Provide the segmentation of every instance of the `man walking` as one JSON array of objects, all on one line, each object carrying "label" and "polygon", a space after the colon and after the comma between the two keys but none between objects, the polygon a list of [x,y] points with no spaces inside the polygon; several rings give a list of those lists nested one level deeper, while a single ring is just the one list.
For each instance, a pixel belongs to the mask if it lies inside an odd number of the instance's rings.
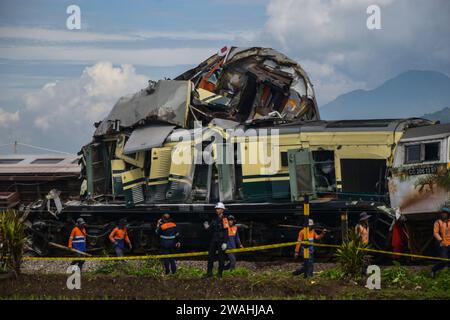
[{"label": "man walking", "polygon": [[[69,238],[68,245],[69,249],[74,249],[81,252],[86,252],[86,242],[87,234],[85,226],[86,228],[86,223],[83,218],[78,218],[75,226],[72,230]],[[77,265],[81,272],[81,270],[85,261],[83,260],[76,260],[72,261],[71,265]]]},{"label": "man walking", "polygon": [[[175,222],[172,221],[170,214],[166,213],[159,219],[157,224],[156,233],[161,239],[160,245],[161,253],[164,254],[174,254],[176,250],[181,246],[179,239],[179,235],[178,228]],[[164,258],[163,261],[166,276],[171,273],[174,274],[176,273],[176,262],[174,258]]]},{"label": "man walking", "polygon": [[224,269],[225,255],[225,250],[227,249],[228,235],[228,226],[229,228],[228,219],[224,215],[225,207],[223,203],[219,202],[215,207],[216,213],[216,217],[212,221],[210,225],[206,220],[204,224],[205,229],[210,232],[211,237],[208,254],[207,273],[205,276],[207,278],[212,277],[213,273],[213,266],[217,255],[218,262],[219,264],[217,276],[220,278],[222,275]]},{"label": "man walking", "polygon": [[[444,206],[441,210],[441,217],[434,224],[433,235],[436,240],[438,244],[438,251],[441,258],[450,259],[450,221],[449,219],[450,209],[448,206]],[[450,268],[450,262],[446,261],[442,261],[432,267],[432,277],[435,277],[436,272],[446,267]]]},{"label": "man walking", "polygon": [[[314,269],[314,246],[309,245],[309,258],[305,258],[304,253],[305,245],[299,243],[296,245],[294,257],[298,258],[301,249],[301,254],[304,258],[304,262],[302,267],[293,272],[293,275],[299,275],[303,274],[305,278],[312,277]],[[323,230],[319,235],[314,228],[314,221],[311,219],[308,220],[309,229],[308,242],[311,244],[313,244],[315,240],[319,240],[323,238],[327,231]],[[302,228],[298,235],[298,241],[305,241],[305,228]]]},{"label": "man walking", "polygon": [[125,219],[121,219],[117,227],[113,229],[109,236],[109,240],[113,243],[115,252],[118,257],[120,257],[124,256],[125,242],[127,243],[130,250],[132,249],[131,241],[130,241],[126,227],[126,221]]},{"label": "man walking", "polygon": [[[228,236],[227,249],[229,249],[242,248],[243,246],[240,240],[239,234],[238,232],[238,228],[235,224],[235,220],[234,216],[231,215],[227,217],[229,225],[228,232]],[[235,253],[227,253],[228,258],[229,262],[224,266],[224,270],[234,270],[236,265],[236,258]]]}]

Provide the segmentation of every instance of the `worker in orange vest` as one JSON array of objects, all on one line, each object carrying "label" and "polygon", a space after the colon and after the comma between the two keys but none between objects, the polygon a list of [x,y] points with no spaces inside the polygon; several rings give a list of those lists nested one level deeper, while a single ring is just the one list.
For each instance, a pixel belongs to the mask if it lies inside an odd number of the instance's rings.
[{"label": "worker in orange vest", "polygon": [[[450,259],[450,218],[449,220],[450,209],[448,206],[444,206],[441,210],[441,217],[434,223],[433,234],[434,237],[438,243],[438,251],[441,258]],[[446,261],[442,261],[432,267],[432,277],[436,276],[436,272],[446,267],[450,268],[450,262]]]},{"label": "worker in orange vest", "polygon": [[[293,272],[293,275],[299,275],[303,274],[305,278],[312,277],[314,269],[314,246],[310,245],[309,248],[309,258],[304,259],[304,262],[302,267]],[[308,242],[312,244],[315,240],[319,240],[323,238],[328,231],[324,229],[319,235],[314,228],[314,221],[311,219],[308,220],[309,229]],[[298,258],[300,254],[300,250],[303,257],[304,257],[304,245],[299,243],[295,246],[295,252],[294,257]],[[297,241],[305,241],[305,230],[303,227],[299,232]]]},{"label": "worker in orange vest", "polygon": [[[179,249],[181,245],[180,239],[180,235],[176,224],[171,218],[170,214],[166,213],[158,220],[157,225],[155,232],[161,238],[160,246],[162,254],[172,254],[176,253],[176,249]],[[174,258],[164,258],[163,261],[166,276],[171,273],[174,274],[176,273],[176,262]]]},{"label": "worker in orange vest", "polygon": [[109,240],[113,243],[115,252],[118,257],[120,257],[124,256],[125,242],[127,243],[130,250],[132,249],[132,245],[130,240],[128,236],[128,234],[126,226],[126,220],[122,218],[119,222],[118,226],[113,229],[109,236]]},{"label": "worker in orange vest", "polygon": [[356,225],[355,230],[358,235],[363,243],[367,245],[368,243],[369,245],[369,222],[368,222],[371,216],[366,213],[367,212],[362,212],[360,215],[359,223]]},{"label": "worker in orange vest", "polygon": [[[235,224],[235,217],[231,215],[227,216],[229,226],[228,229],[228,236],[227,249],[243,248],[243,246],[240,240],[239,234],[238,232],[238,228]],[[236,258],[235,253],[227,253],[228,258],[229,262],[224,266],[224,270],[234,270],[236,265]]]},{"label": "worker in orange vest", "polygon": [[[74,249],[81,252],[86,252],[86,242],[87,234],[85,226],[86,228],[86,223],[83,218],[78,218],[75,226],[72,230],[69,238],[68,245],[69,249]],[[71,265],[77,265],[81,271],[85,261],[81,260],[75,260],[73,261],[72,261]]]}]

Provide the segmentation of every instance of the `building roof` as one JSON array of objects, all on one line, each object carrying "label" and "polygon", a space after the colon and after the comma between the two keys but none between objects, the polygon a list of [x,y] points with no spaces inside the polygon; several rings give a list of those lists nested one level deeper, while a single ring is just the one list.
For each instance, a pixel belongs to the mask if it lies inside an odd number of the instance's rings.
[{"label": "building roof", "polygon": [[43,174],[48,175],[78,175],[80,172],[80,167],[78,163],[78,157],[74,155],[45,154],[29,155],[9,154],[11,155],[0,155],[0,175],[4,176],[7,175],[39,175]]}]

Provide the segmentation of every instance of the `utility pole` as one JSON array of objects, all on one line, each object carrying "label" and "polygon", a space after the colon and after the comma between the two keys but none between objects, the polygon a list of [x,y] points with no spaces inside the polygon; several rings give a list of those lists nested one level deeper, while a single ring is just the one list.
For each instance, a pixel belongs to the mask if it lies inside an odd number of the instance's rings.
[{"label": "utility pole", "polygon": [[13,148],[13,153],[16,154],[17,154],[17,143],[18,145],[17,141],[14,141]]},{"label": "utility pole", "polygon": [[348,240],[348,213],[346,209],[345,211],[341,211],[340,215],[341,219],[341,227],[342,237],[342,241],[345,242]]},{"label": "utility pole", "polygon": [[[310,210],[309,195],[304,195],[304,199],[303,210],[305,222],[304,223],[304,230],[305,230],[304,234],[304,238],[303,240],[309,243],[309,218]],[[303,256],[305,260],[310,258],[309,245],[305,245],[304,247]]]}]

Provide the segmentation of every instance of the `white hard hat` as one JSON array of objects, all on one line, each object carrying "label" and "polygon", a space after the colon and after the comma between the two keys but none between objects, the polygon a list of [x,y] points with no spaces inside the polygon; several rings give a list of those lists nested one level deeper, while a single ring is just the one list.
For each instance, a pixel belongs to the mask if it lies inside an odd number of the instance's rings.
[{"label": "white hard hat", "polygon": [[226,209],[224,204],[222,202],[218,202],[215,207],[215,209],[219,209],[218,208],[225,210]]},{"label": "white hard hat", "polygon": [[314,223],[313,219],[309,219],[308,222],[309,226],[313,226],[314,224]]}]

